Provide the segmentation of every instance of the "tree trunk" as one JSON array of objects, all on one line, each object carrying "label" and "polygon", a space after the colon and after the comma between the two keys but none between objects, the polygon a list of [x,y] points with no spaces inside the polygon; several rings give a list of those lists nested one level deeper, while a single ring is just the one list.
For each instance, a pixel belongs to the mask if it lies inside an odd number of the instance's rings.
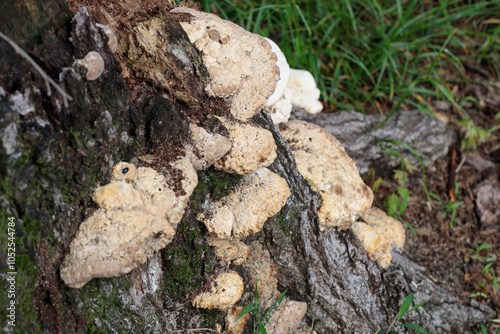
[{"label": "tree trunk", "polygon": [[[189,329],[206,328],[204,332],[215,331],[217,324],[223,324],[225,315],[222,311],[198,309],[191,306],[191,299],[207,286],[209,278],[221,269],[212,248],[207,245],[205,226],[195,219],[207,195],[218,199],[228,194],[241,178],[212,169],[198,172],[199,183],[171,244],[129,274],[109,279],[94,279],[80,289],[70,289],[60,280],[59,269],[81,222],[97,209],[91,198],[94,188],[109,181],[113,165],[120,161],[138,162],[137,157],[144,154],[164,155],[167,161],[171,151],[181,152],[187,125],[194,121],[206,127],[207,118],[202,113],[208,105],[214,114],[227,112],[223,103],[209,99],[203,91],[207,76],[198,53],[191,45],[179,24],[162,11],[155,9],[141,11],[137,23],[151,15],[157,15],[166,21],[171,49],[165,65],[173,80],[170,89],[156,87],[148,78],[122,78],[123,53],[115,57],[107,46],[107,38],[95,25],[93,19],[80,12],[75,19],[63,0],[25,0],[21,2],[3,1],[0,5],[0,30],[26,51],[72,98],[67,108],[61,94],[53,88],[49,97],[45,79],[7,43],[0,39],[0,125],[2,145],[0,149],[0,240],[3,272],[15,271],[6,266],[9,218],[14,217],[16,251],[15,272],[16,327],[9,326],[6,307],[0,310],[6,332],[34,332],[71,333],[75,332],[180,333]],[[304,321],[319,333],[373,333],[392,322],[405,296],[415,292],[415,303],[428,302],[403,320],[424,326],[430,333],[467,333],[474,324],[487,320],[493,311],[484,305],[462,306],[451,295],[425,278],[425,271],[401,255],[394,254],[393,265],[385,271],[369,260],[357,238],[351,230],[340,232],[332,228],[319,232],[317,214],[321,200],[299,173],[290,150],[266,113],[262,112],[251,120],[274,134],[279,156],[269,169],[286,179],[292,194],[281,212],[268,220],[260,233],[243,240],[247,245],[256,240],[267,248],[277,266],[280,292],[288,288],[287,296],[294,300],[308,302],[308,311]],[[98,51],[104,58],[106,69],[99,79],[90,82],[70,68],[74,59],[83,58],[88,51]],[[174,54],[187,54],[196,71],[186,71]],[[239,305],[253,301],[253,289],[246,279],[244,296]],[[1,281],[2,306],[11,301],[5,292],[9,283],[5,279]],[[233,268],[246,278],[244,267]]]}]

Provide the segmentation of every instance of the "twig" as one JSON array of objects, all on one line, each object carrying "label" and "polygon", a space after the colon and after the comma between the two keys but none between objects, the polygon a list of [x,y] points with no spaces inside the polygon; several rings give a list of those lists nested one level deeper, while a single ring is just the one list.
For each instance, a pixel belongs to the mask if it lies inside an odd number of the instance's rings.
[{"label": "twig", "polygon": [[456,163],[457,151],[455,147],[455,145],[452,145],[450,152],[449,169],[449,176],[447,188],[449,197],[451,202],[455,204],[455,192],[454,194],[455,186],[455,179]]},{"label": "twig", "polygon": [[398,313],[390,325],[390,327],[388,328],[386,333],[384,334],[388,334],[393,326],[395,322],[396,321],[398,316],[399,316],[400,312],[398,312]]},{"label": "twig", "polygon": [[64,104],[67,109],[68,105],[68,100],[71,101],[73,100],[71,96],[64,91],[57,83],[52,80],[34,60],[20,47],[12,40],[1,32],[0,33],[0,37],[4,40],[11,45],[11,46],[18,54],[29,62],[37,71],[41,75],[45,82],[47,89],[47,95],[51,97],[51,91],[50,84],[63,96]]}]

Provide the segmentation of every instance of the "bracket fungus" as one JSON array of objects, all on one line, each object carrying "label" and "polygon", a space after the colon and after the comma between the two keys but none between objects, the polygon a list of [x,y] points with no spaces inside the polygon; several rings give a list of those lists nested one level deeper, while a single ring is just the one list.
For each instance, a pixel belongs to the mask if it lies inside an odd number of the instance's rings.
[{"label": "bracket fungus", "polygon": [[382,236],[378,233],[376,229],[366,223],[357,221],[352,226],[353,230],[361,242],[365,251],[371,261],[377,261],[382,268],[386,268],[390,263],[392,259],[392,255],[390,253],[390,244],[388,244]]},{"label": "bracket fungus", "polygon": [[285,204],[290,195],[290,191],[286,180],[265,168],[260,168],[253,173],[244,176],[232,193],[216,202],[207,201],[204,205],[204,211],[197,216],[197,219],[203,222],[210,233],[221,239],[233,237],[239,239],[259,232],[268,218],[273,216],[278,213]]},{"label": "bracket fungus", "polygon": [[320,91],[317,87],[314,78],[311,73],[305,70],[294,69],[290,69],[290,74],[286,90],[290,91],[291,103],[296,106],[305,109],[308,114],[315,114],[321,112],[324,106],[319,101],[320,95]]},{"label": "bracket fungus", "polygon": [[101,55],[95,51],[91,51],[82,59],[75,60],[74,65],[79,65],[83,66],[87,70],[86,77],[87,80],[92,81],[98,79],[103,72],[105,67],[104,61]]},{"label": "bracket fungus", "polygon": [[307,310],[307,303],[303,302],[293,301],[285,297],[280,305],[276,309],[271,316],[265,327],[268,333],[279,334],[285,334],[294,333],[295,328],[298,326],[302,319],[305,315]]},{"label": "bracket fungus", "polygon": [[65,259],[61,268],[61,277],[70,288],[79,288],[95,277],[115,277],[129,272],[152,256],[154,251],[164,248],[172,239],[175,234],[175,230],[167,220],[138,210],[111,210],[99,209],[89,218],[83,222],[77,235],[70,245],[70,253]]},{"label": "bracket fungus", "polygon": [[240,121],[246,121],[262,109],[275,91],[280,77],[280,71],[277,65],[278,59],[271,46],[263,37],[249,32],[234,23],[224,20],[213,14],[201,12],[191,8],[178,7],[169,12],[174,13],[185,13],[190,15],[190,19],[181,19],[180,24],[188,36],[191,43],[203,53],[203,61],[210,75],[210,81],[205,89],[209,96],[225,98],[231,105],[231,114]]},{"label": "bracket fungus", "polygon": [[230,264],[237,266],[242,265],[249,256],[251,247],[238,240],[222,239],[217,238],[212,236],[208,240],[208,245],[213,246],[216,248],[215,254],[220,261],[225,265]]},{"label": "bracket fungus", "polygon": [[247,272],[250,277],[250,282],[255,290],[258,288],[259,298],[259,302],[263,309],[269,309],[281,294],[277,288],[278,283],[276,266],[271,258],[268,250],[263,247],[263,245],[257,242],[253,242],[251,245],[252,249],[248,258],[243,265],[243,267]]},{"label": "bracket fungus", "polygon": [[227,312],[225,320],[227,329],[230,334],[239,334],[243,333],[246,324],[250,317],[250,313],[246,314],[239,319],[238,318],[243,309],[243,306],[235,306],[230,309]]},{"label": "bracket fungus", "polygon": [[349,158],[341,144],[325,130],[318,126],[300,121],[293,121],[279,124],[280,133],[288,143],[295,158],[300,173],[310,184],[313,190],[319,193],[322,198],[322,205],[318,213],[320,230],[335,226],[345,230],[356,220],[356,215],[371,207],[373,196],[371,189],[365,185],[358,172],[354,161]]},{"label": "bracket fungus", "polygon": [[113,53],[115,53],[117,51],[118,47],[118,41],[116,36],[113,32],[109,26],[97,23],[96,22],[96,26],[102,29],[105,34],[107,35],[108,39],[108,46]]},{"label": "bracket fungus", "polygon": [[231,148],[231,141],[227,138],[219,134],[208,133],[204,128],[196,126],[197,125],[191,123],[189,126],[191,133],[191,150],[187,150],[191,156],[191,162],[196,170],[204,170],[213,165],[217,161],[221,159]]},{"label": "bracket fungus", "polygon": [[283,53],[279,47],[275,42],[268,38],[263,38],[271,45],[272,51],[276,56],[277,60],[276,64],[279,68],[279,79],[274,92],[268,99],[265,106],[270,106],[276,103],[282,97],[289,80],[290,72],[290,68],[287,62],[286,58]]},{"label": "bracket fungus", "polygon": [[361,242],[370,259],[379,263],[380,267],[385,268],[390,264],[392,257],[390,251],[392,246],[397,246],[402,250],[405,243],[405,230],[401,223],[397,220],[389,216],[384,212],[377,208],[371,208],[360,215],[365,222],[357,222],[352,226],[353,230]]},{"label": "bracket fungus", "polygon": [[244,291],[244,284],[242,279],[234,270],[226,273],[221,274],[212,282],[210,291],[201,293],[194,298],[192,302],[193,306],[199,308],[226,310],[232,307],[235,303],[239,301]]},{"label": "bracket fungus", "polygon": [[360,214],[360,215],[366,223],[374,228],[391,246],[395,245],[402,250],[404,249],[405,240],[406,236],[404,227],[400,221],[388,215],[383,211],[375,207],[373,207]]},{"label": "bracket fungus", "polygon": [[179,170],[184,178],[180,183],[180,190],[174,192],[173,179],[169,174],[165,177],[151,168],[145,167],[136,168],[133,164],[121,162],[114,166],[111,183],[95,189],[93,199],[101,207],[82,223],[76,236],[70,245],[70,250],[61,267],[61,277],[69,287],[79,288],[95,277],[113,277],[125,274],[144,262],[157,251],[165,247],[174,238],[176,226],[182,217],[188,200],[197,183],[197,175],[187,158],[183,158],[171,164],[171,171]]},{"label": "bracket fungus", "polygon": [[270,106],[266,106],[265,110],[268,112],[271,118],[275,124],[286,122],[289,120],[292,110],[293,106],[291,102],[291,93],[287,88],[283,94],[283,95],[277,102]]},{"label": "bracket fungus", "polygon": [[270,166],[277,157],[275,142],[271,132],[250,123],[244,123],[240,124],[236,122],[231,122],[221,118],[223,124],[229,132],[229,139],[232,145],[229,153],[213,164],[215,168],[229,173],[246,174],[252,173],[258,168]]}]

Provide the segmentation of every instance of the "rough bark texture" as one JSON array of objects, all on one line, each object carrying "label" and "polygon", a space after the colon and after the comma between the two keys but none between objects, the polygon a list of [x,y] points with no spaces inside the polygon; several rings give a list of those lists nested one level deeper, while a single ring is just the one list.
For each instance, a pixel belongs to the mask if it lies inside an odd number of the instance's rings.
[{"label": "rough bark texture", "polygon": [[[0,40],[0,221],[1,269],[5,271],[6,222],[9,217],[16,217],[16,283],[17,319],[15,328],[0,324],[7,332],[94,333],[98,332],[157,333],[173,333],[188,329],[207,328],[214,330],[224,319],[223,312],[194,309],[191,305],[192,297],[209,286],[209,278],[226,269],[216,261],[213,249],[207,245],[204,226],[195,219],[208,193],[214,200],[227,195],[241,177],[209,169],[199,173],[199,182],[173,242],[166,248],[130,274],[110,279],[94,279],[81,289],[68,289],[60,280],[59,267],[81,222],[96,209],[90,195],[96,187],[109,181],[112,166],[119,161],[138,162],[137,156],[153,153],[168,160],[170,149],[182,154],[182,137],[187,134],[186,123],[194,120],[214,129],[217,125],[200,118],[196,107],[176,101],[168,94],[144,83],[143,90],[129,90],[120,74],[121,68],[106,44],[106,36],[99,30],[93,29],[93,20],[84,15],[72,21],[72,14],[62,0],[26,0],[21,2],[3,1],[0,5],[0,31],[10,37],[33,57],[41,67],[74,98],[67,109],[56,91],[49,97],[41,76],[6,43]],[[400,255],[389,270],[384,271],[369,260],[352,231],[339,232],[333,228],[319,233],[316,215],[321,201],[298,172],[289,149],[266,114],[262,113],[253,118],[256,123],[272,132],[278,146],[278,158],[270,168],[286,179],[292,193],[284,209],[266,223],[264,230],[244,242],[257,240],[267,247],[277,265],[280,289],[289,288],[288,297],[309,303],[305,322],[319,333],[372,333],[391,322],[405,296],[414,291],[416,302],[429,301],[405,321],[421,324],[431,333],[465,333],[474,324],[487,319],[492,310],[483,306],[466,307],[456,303],[453,297],[427,281],[424,272]],[[93,49],[105,57],[106,71],[97,81],[88,82],[70,68],[74,58],[80,58]],[[192,73],[182,72],[183,92],[191,92],[203,101],[203,80],[199,79],[201,70]],[[175,21],[167,21],[175,40],[188,40]],[[247,283],[241,305],[252,300],[254,293]],[[6,281],[1,279],[1,305],[7,304]],[[192,50],[183,50],[194,64],[199,62],[198,53]],[[176,43],[178,48],[190,48],[190,43]],[[247,273],[238,266],[237,270],[245,279]],[[7,314],[1,308],[1,320]]]}]

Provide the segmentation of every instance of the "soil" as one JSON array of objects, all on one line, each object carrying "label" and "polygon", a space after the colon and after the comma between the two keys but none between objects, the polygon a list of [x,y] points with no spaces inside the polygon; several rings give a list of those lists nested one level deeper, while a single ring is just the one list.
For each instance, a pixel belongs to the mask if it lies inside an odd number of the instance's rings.
[{"label": "soil", "polygon": [[[407,171],[407,186],[410,196],[407,207],[400,219],[409,223],[416,230],[417,238],[407,227],[407,240],[404,251],[405,255],[424,267],[428,269],[429,277],[439,286],[448,287],[466,306],[475,298],[478,302],[490,304],[497,312],[497,316],[487,326],[490,333],[495,333],[500,327],[500,289],[493,288],[495,277],[500,277],[500,223],[482,224],[476,210],[476,198],[474,191],[475,186],[485,180],[498,184],[500,168],[500,131],[491,132],[484,143],[479,143],[475,149],[461,149],[460,141],[451,147],[448,156],[438,160],[424,172],[429,194],[435,194],[440,200],[434,197],[427,197],[423,184],[423,174],[419,166],[412,172]],[[495,116],[500,110],[498,80],[493,70],[486,66],[479,67],[469,64],[463,66],[470,81],[483,82],[466,85],[460,84],[454,85],[456,77],[450,70],[444,75],[458,101],[468,95],[477,99],[477,104],[465,104],[464,108],[476,125],[488,130],[500,122],[495,120]],[[396,172],[401,167],[391,170],[374,168],[364,180],[371,187],[379,177],[383,180],[375,193],[374,206],[384,208],[388,196],[395,193],[400,185],[396,177]],[[450,103],[439,101],[426,101],[425,104],[435,111],[441,119],[448,120],[448,126],[455,131],[461,141],[465,135],[465,127],[456,124],[464,117]],[[476,156],[493,163],[495,167],[487,171],[480,171],[467,162],[466,156]],[[382,103],[379,112],[388,113],[391,108],[391,103]],[[456,214],[452,220],[453,211],[449,203],[456,205]],[[476,253],[475,250],[482,245],[489,247]],[[492,84],[484,83],[487,78]]]}]

